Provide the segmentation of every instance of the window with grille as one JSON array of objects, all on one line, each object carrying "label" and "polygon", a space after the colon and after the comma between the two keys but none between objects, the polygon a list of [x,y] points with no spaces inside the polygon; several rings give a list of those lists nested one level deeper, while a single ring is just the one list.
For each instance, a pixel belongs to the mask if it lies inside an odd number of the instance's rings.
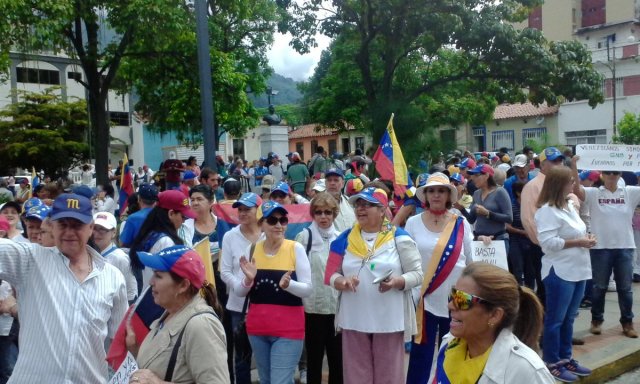
[{"label": "window with grille", "polygon": [[510,151],[514,150],[514,130],[505,130],[503,131],[496,131],[492,132],[492,149],[496,149],[506,147]]},{"label": "window with grille", "polygon": [[566,144],[570,145],[585,144],[607,144],[607,133],[606,129],[600,129],[598,130],[591,130],[575,131],[565,132]]}]

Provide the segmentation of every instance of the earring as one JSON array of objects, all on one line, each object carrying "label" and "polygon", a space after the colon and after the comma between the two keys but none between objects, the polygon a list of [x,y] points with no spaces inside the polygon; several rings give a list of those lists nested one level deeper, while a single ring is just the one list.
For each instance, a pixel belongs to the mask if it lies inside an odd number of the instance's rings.
[{"label": "earring", "polygon": [[493,327],[494,324],[490,322],[488,322],[488,326],[491,327]]}]

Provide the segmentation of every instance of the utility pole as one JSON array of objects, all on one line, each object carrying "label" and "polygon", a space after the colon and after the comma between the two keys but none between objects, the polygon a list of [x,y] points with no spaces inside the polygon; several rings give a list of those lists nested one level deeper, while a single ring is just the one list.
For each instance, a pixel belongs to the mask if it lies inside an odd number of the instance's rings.
[{"label": "utility pole", "polygon": [[216,144],[216,140],[214,124],[215,119],[213,107],[212,76],[210,61],[208,24],[208,4],[206,0],[195,0],[197,47],[200,92],[201,96],[201,116],[204,146],[204,157],[206,166],[215,168]]}]

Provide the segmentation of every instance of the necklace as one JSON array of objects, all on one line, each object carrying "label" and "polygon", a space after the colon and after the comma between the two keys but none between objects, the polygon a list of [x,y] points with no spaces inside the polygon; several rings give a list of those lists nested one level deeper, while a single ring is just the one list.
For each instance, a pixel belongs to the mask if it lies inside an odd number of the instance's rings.
[{"label": "necklace", "polygon": [[430,214],[434,216],[434,221],[436,225],[438,225],[440,216],[446,216],[447,211],[446,209],[440,210],[434,210],[430,208],[429,207],[428,211]]}]

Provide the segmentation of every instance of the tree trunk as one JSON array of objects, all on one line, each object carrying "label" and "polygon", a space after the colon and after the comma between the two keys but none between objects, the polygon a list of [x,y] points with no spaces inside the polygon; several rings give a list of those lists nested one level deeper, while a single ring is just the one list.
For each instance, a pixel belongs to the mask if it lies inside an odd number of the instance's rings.
[{"label": "tree trunk", "polygon": [[[105,101],[103,97],[89,97],[89,107],[91,125],[94,135],[95,162],[96,180],[97,185],[103,185],[109,182],[108,173],[110,138],[110,127],[108,122]],[[94,92],[89,91],[91,94],[100,95],[99,89]]]}]

